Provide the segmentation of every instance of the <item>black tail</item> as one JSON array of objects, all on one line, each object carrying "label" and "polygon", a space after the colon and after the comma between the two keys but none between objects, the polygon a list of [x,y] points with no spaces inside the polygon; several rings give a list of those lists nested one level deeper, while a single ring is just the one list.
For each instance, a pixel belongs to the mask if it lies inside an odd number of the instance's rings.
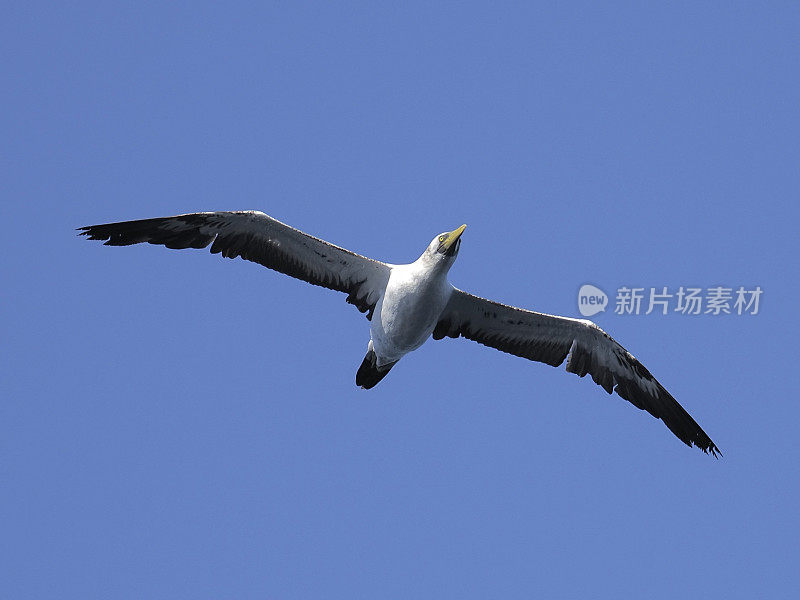
[{"label": "black tail", "polygon": [[356,385],[366,389],[370,389],[379,383],[388,373],[394,365],[394,362],[377,368],[376,361],[376,355],[370,347],[356,375]]}]

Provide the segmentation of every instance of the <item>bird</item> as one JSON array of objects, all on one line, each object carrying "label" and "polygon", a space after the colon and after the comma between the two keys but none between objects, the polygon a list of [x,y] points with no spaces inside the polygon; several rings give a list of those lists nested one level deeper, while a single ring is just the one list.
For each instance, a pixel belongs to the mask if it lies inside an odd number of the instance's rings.
[{"label": "bird", "polygon": [[303,232],[258,211],[223,211],[195,213],[78,227],[79,234],[113,247],[147,242],[173,249],[204,248],[230,259],[239,257],[309,283],[347,294],[346,301],[365,314],[371,325],[366,355],[356,373],[356,385],[367,390],[377,385],[404,356],[430,339],[465,338],[494,349],[556,367],[566,362],[566,371],[583,377],[587,374],[610,395],[615,391],[620,397],[662,421],[671,432],[684,443],[716,457],[722,453],[693,418],[632,354],[592,321],[540,313],[492,301],[458,289],[448,282],[448,274],[458,255],[466,225],[436,235],[414,263],[392,264],[368,258]]}]

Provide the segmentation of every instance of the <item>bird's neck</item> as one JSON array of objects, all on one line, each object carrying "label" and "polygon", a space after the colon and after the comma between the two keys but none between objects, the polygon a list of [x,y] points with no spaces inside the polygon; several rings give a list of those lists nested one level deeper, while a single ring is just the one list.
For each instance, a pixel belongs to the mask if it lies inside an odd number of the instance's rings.
[{"label": "bird's neck", "polygon": [[413,263],[409,265],[413,270],[429,274],[430,277],[437,277],[446,276],[452,265],[453,261],[440,258],[426,253],[421,256]]}]

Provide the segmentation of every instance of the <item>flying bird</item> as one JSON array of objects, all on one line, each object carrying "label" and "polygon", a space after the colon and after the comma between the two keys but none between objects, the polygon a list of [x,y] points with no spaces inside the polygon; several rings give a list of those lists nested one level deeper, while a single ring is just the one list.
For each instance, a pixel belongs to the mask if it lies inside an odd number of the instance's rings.
[{"label": "flying bird", "polygon": [[465,226],[436,235],[414,263],[397,265],[370,259],[290,227],[259,211],[206,212],[81,227],[79,231],[90,240],[105,240],[105,245],[122,246],[146,242],[176,249],[211,247],[210,251],[232,259],[238,256],[306,282],[348,294],[346,301],[356,306],[370,321],[370,336],[365,357],[356,374],[356,385],[369,390],[382,380],[403,356],[421,346],[428,338],[463,337],[510,354],[559,367],[566,359],[566,370],[581,377],[587,374],[610,395],[614,390],[619,396],[662,421],[681,441],[716,456],[720,450],[689,414],[632,354],[591,321],[535,312],[488,300],[457,289],[448,282],[448,273],[457,256]]}]

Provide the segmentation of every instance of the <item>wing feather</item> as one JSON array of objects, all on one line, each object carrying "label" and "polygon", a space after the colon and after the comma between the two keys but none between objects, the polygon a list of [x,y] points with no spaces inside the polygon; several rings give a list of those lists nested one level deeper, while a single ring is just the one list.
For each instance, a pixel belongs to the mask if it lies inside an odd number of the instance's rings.
[{"label": "wing feather", "polygon": [[680,439],[689,446],[694,445],[715,456],[721,452],[698,424],[637,359],[600,328],[590,321],[556,316],[525,310],[484,299],[455,289],[433,333],[434,339],[463,337],[508,353],[553,366],[560,366],[566,358],[566,370],[581,377],[587,374],[610,394],[614,391],[625,400],[661,420]]},{"label": "wing feather", "polygon": [[240,257],[312,284],[349,294],[346,299],[371,319],[376,304],[388,280],[390,268],[384,263],[362,256],[293,228],[257,211],[193,213],[162,218],[148,219],[79,227],[80,234],[92,240],[105,240],[105,245],[122,246],[146,242],[176,249],[211,247],[210,251],[228,258]]}]

